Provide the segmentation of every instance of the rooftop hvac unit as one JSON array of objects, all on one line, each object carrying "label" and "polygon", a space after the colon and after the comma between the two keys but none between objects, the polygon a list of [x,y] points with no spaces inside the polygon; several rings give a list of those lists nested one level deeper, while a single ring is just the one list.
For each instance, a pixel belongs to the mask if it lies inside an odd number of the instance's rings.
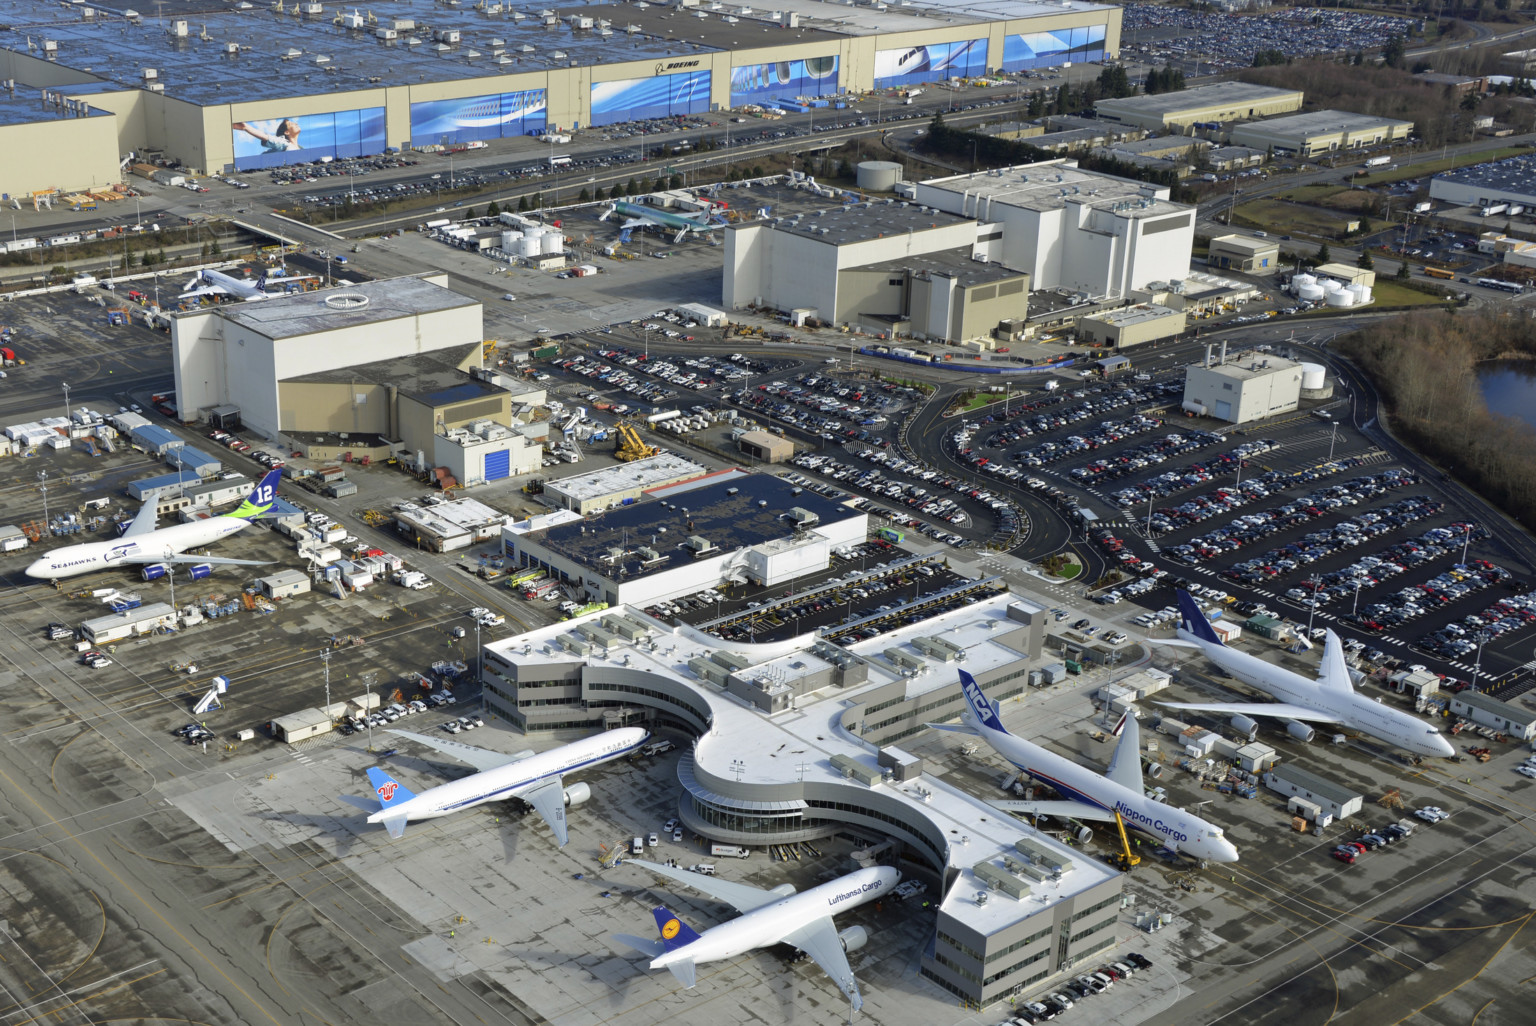
[{"label": "rooftop hvac unit", "polygon": [[188,21],[179,19],[172,22],[168,31],[171,36],[177,38],[185,38],[189,35]]}]

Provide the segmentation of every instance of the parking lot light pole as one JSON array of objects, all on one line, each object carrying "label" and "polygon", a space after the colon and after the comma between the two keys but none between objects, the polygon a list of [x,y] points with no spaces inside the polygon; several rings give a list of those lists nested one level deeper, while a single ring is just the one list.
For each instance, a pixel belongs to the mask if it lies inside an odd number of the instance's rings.
[{"label": "parking lot light pole", "polygon": [[1332,461],[1337,433],[1338,424],[1335,420],[1332,425],[1332,433],[1330,439],[1329,461]]},{"label": "parking lot light pole", "polygon": [[1474,664],[1472,681],[1471,681],[1473,691],[1480,691],[1480,675],[1481,657],[1483,646],[1488,638],[1487,632],[1478,632],[1478,642],[1477,653]]},{"label": "parking lot light pole", "polygon": [[1309,607],[1308,634],[1309,640],[1312,632],[1317,606],[1317,581],[1316,577],[1309,579],[1308,583],[1312,585],[1310,600],[1311,604]]},{"label": "parking lot light pole", "polygon": [[1148,506],[1146,528],[1146,533],[1149,538],[1151,534],[1151,522],[1155,492],[1149,491],[1148,500]]},{"label": "parking lot light pole", "polygon": [[1359,593],[1361,588],[1365,580],[1357,578],[1355,582],[1355,587],[1354,600],[1351,613],[1352,617],[1357,614]]},{"label": "parking lot light pole", "polygon": [[1466,562],[1470,540],[1471,525],[1469,524],[1463,528],[1464,534],[1464,542],[1463,553],[1461,559],[1463,566]]}]

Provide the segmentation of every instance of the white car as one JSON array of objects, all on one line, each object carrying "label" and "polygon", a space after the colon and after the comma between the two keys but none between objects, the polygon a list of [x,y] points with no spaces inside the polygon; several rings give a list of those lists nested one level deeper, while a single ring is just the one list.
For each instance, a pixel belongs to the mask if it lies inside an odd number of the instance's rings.
[{"label": "white car", "polygon": [[1536,767],[1528,765],[1522,765],[1517,768],[1517,772],[1527,777],[1536,778]]},{"label": "white car", "polygon": [[463,729],[457,720],[451,720],[446,722],[442,725],[442,729],[451,734],[457,734]]},{"label": "white car", "polygon": [[505,616],[495,613],[490,613],[481,617],[478,621],[482,627],[496,627],[505,624]]}]

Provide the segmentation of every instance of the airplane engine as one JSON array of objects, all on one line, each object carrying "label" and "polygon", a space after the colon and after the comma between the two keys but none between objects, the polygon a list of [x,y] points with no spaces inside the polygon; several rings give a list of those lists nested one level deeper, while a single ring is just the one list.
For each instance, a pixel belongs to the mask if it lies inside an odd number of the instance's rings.
[{"label": "airplane engine", "polygon": [[771,893],[777,894],[786,897],[796,894],[796,889],[793,884],[785,883],[771,889]]},{"label": "airplane engine", "polygon": [[591,796],[590,787],[585,783],[576,783],[564,788],[564,804],[569,807],[579,805],[589,800]]},{"label": "airplane engine", "polygon": [[1164,768],[1162,764],[1154,762],[1148,762],[1144,760],[1143,763],[1144,773],[1147,778],[1155,780],[1162,777]]},{"label": "airplane engine", "polygon": [[1080,825],[1076,833],[1076,838],[1079,843],[1085,844],[1091,841],[1093,837],[1093,832],[1089,827]]},{"label": "airplane engine", "polygon": [[853,926],[839,932],[838,937],[845,952],[851,953],[862,948],[867,944],[868,936],[866,929],[860,926]]},{"label": "airplane engine", "polygon": [[1287,724],[1287,731],[1293,737],[1304,742],[1311,742],[1314,738],[1316,733],[1315,729],[1307,724],[1296,721],[1289,721]]},{"label": "airplane engine", "polygon": [[1230,725],[1236,730],[1244,734],[1251,740],[1255,737],[1259,725],[1252,719],[1239,713],[1230,717]]}]

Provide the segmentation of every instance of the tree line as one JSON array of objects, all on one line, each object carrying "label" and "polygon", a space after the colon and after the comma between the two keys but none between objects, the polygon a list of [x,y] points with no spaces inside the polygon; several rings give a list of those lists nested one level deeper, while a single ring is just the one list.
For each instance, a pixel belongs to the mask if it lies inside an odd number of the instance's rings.
[{"label": "tree line", "polygon": [[1519,419],[1491,413],[1483,399],[1477,375],[1480,362],[1511,358],[1536,358],[1536,321],[1490,313],[1474,314],[1436,311],[1411,314],[1374,324],[1340,341],[1338,351],[1353,360],[1379,388],[1395,434],[1530,529],[1536,528],[1536,432]]}]

